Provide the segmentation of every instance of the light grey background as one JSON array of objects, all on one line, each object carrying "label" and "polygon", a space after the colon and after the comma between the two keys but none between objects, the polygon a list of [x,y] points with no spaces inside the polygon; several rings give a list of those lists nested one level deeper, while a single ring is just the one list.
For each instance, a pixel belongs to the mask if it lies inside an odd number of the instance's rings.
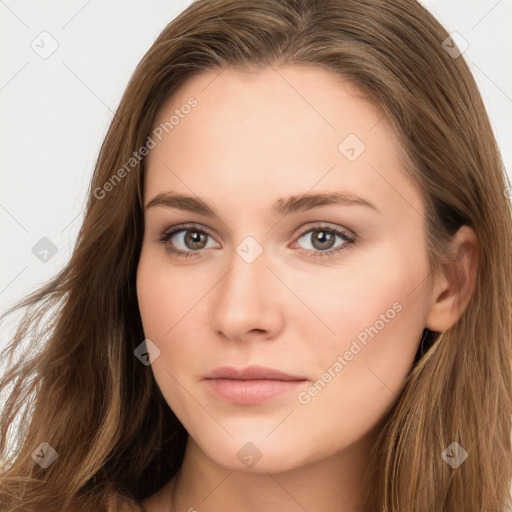
[{"label": "light grey background", "polygon": [[[135,67],[165,25],[190,4],[191,0],[111,1],[88,0],[39,2],[35,0],[0,0],[0,43],[2,50],[0,73],[0,153],[1,157],[0,224],[2,247],[0,254],[0,312],[56,274],[69,259],[82,219],[87,189],[100,146],[128,80]],[[509,56],[512,45],[512,0],[424,0],[423,4],[451,31],[459,32],[469,45],[464,54],[482,91],[509,175],[512,157],[512,67]],[[42,237],[50,238],[58,251],[44,263],[31,251]],[[1,326],[0,349],[5,346],[12,331],[10,324]],[[56,50],[50,56],[45,55],[57,44]]]}]

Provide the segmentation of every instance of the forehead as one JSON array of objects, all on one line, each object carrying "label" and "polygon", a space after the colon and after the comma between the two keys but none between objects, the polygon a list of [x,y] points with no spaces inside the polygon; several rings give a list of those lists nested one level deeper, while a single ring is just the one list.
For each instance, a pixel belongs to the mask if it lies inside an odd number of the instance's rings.
[{"label": "forehead", "polygon": [[287,66],[251,73],[226,69],[197,74],[186,82],[161,109],[154,123],[154,130],[160,128],[160,141],[155,137],[156,147],[148,154],[146,169],[146,202],[155,195],[168,190],[212,199],[212,207],[237,198],[240,206],[252,198],[260,204],[272,204],[279,197],[331,190],[347,190],[367,198],[388,214],[402,215],[413,208],[421,215],[423,206],[419,193],[405,175],[400,149],[392,128],[381,109],[352,84],[322,69],[302,66]]}]

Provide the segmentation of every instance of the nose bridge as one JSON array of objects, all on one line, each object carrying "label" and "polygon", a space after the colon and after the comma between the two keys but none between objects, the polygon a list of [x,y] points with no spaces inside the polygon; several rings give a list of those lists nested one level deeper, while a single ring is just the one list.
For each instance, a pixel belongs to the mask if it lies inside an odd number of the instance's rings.
[{"label": "nose bridge", "polygon": [[231,256],[229,264],[231,269],[224,281],[222,295],[237,301],[256,300],[259,298],[263,299],[266,295],[265,288],[268,288],[269,284],[268,280],[272,277],[272,273],[267,269],[268,261],[267,254],[259,243],[252,237],[246,237],[235,249]]},{"label": "nose bridge", "polygon": [[271,318],[277,316],[275,285],[275,277],[268,268],[268,254],[254,237],[246,237],[234,250],[229,262],[230,270],[219,285],[213,305],[213,315],[215,319],[217,329],[230,337],[238,337],[253,329],[265,330],[272,329]]}]

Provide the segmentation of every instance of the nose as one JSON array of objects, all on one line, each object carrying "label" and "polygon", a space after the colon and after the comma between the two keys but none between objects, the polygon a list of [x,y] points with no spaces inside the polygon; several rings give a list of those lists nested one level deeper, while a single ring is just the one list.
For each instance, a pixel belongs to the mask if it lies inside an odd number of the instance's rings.
[{"label": "nose", "polygon": [[231,261],[231,266],[229,270],[221,280],[212,295],[212,317],[213,327],[217,333],[233,340],[242,340],[254,337],[266,339],[274,338],[283,327],[283,303],[285,299],[283,295],[286,291],[284,286],[269,267],[269,262],[265,251],[255,261],[249,262],[235,252]]}]

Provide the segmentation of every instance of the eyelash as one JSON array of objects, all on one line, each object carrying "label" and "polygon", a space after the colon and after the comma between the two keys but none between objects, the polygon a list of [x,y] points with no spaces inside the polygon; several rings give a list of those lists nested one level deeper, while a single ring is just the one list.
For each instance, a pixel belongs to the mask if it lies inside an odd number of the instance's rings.
[{"label": "eyelash", "polygon": [[[331,257],[343,250],[347,250],[353,247],[358,238],[350,236],[343,230],[323,225],[320,225],[301,229],[297,240],[301,238],[305,233],[324,230],[336,234],[342,239],[344,243],[335,249],[327,251],[307,251],[312,253],[309,257]],[[175,235],[183,231],[193,231],[207,235],[214,238],[208,231],[194,224],[183,224],[166,229],[163,233],[155,238],[156,241],[165,244]],[[197,257],[202,250],[197,250],[183,251],[167,245],[167,249],[170,253],[179,257]]]}]

